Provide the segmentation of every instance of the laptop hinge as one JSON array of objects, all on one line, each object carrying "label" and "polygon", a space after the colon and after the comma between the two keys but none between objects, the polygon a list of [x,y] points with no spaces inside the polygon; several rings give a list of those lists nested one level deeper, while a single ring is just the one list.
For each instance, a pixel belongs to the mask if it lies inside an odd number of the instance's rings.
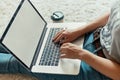
[{"label": "laptop hinge", "polygon": [[48,28],[46,28],[47,23],[45,26],[45,29],[44,29],[40,39],[37,47],[32,61],[30,68],[32,68],[33,64],[34,66],[36,62],[41,48],[45,35]]},{"label": "laptop hinge", "polygon": [[0,44],[0,53],[10,54],[8,53],[10,53],[8,49],[1,43]]}]

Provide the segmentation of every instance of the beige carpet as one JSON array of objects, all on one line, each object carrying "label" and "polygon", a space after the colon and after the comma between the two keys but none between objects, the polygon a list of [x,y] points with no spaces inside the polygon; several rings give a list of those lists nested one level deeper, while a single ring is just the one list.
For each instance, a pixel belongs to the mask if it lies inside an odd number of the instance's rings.
[{"label": "beige carpet", "polygon": [[[48,22],[52,22],[52,20],[50,18],[51,14],[55,11],[62,11],[64,13],[65,17],[63,20],[63,22],[89,22],[93,20],[99,16],[100,16],[106,12],[109,11],[111,4],[114,0],[31,0],[34,4],[35,6],[45,19]],[[21,0],[0,0],[0,36],[1,36],[9,22],[14,12],[20,1]],[[4,75],[0,74],[0,80],[35,80],[34,78],[24,75],[17,74],[17,75],[6,74]]]},{"label": "beige carpet", "polygon": [[35,78],[27,75],[15,74],[0,74],[0,80],[38,80]]}]

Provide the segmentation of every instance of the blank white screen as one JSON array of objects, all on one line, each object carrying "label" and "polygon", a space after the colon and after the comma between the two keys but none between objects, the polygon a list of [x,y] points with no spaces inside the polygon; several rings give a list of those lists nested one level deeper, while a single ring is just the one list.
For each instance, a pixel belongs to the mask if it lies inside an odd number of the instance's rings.
[{"label": "blank white screen", "polygon": [[33,57],[39,41],[42,31],[45,25],[45,23],[37,13],[28,1],[29,0],[25,0],[16,17],[7,33],[3,41],[3,44],[7,46],[9,50],[10,50],[24,63],[29,67],[30,67]]}]

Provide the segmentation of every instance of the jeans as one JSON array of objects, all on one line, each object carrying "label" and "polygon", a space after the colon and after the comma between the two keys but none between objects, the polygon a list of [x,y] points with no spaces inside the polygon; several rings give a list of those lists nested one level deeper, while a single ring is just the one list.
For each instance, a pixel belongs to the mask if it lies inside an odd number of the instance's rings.
[{"label": "jeans", "polygon": [[[109,78],[105,76],[98,72],[90,66],[83,61],[81,61],[80,69],[80,73],[77,75],[65,75],[51,74],[37,73],[33,73],[29,70],[24,67],[21,63],[18,63],[20,62],[16,60],[12,55],[8,53],[9,54],[4,53],[4,50],[3,53],[0,53],[0,73],[19,73],[31,75],[36,77],[37,78],[39,79],[37,80],[110,80]],[[93,33],[90,33],[86,34],[84,42],[83,48],[93,53],[95,49],[94,45],[91,44],[93,40]]]}]

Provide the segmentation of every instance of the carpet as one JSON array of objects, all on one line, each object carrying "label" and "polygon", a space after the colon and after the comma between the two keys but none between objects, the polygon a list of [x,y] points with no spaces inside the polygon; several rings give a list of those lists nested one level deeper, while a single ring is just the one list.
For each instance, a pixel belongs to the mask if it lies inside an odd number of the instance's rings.
[{"label": "carpet", "polygon": [[[64,16],[63,22],[89,22],[94,20],[105,13],[106,13],[110,10],[111,4],[112,4],[114,0],[31,0],[37,9],[45,19],[48,22],[53,22],[50,17],[53,12],[56,11],[61,11],[63,12],[65,17]],[[20,1],[21,0],[0,0],[0,36],[1,38],[2,34],[4,31],[9,22],[17,7]],[[34,78],[29,76],[18,74],[13,75],[9,74],[0,74],[0,80],[37,80]]]}]

